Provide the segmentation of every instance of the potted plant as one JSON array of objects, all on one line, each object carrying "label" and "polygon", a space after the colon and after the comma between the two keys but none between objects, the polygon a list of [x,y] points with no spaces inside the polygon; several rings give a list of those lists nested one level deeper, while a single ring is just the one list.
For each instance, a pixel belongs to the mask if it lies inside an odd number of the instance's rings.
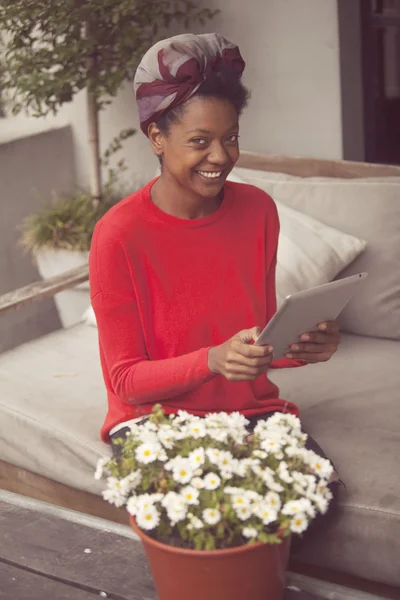
[{"label": "potted plant", "polygon": [[150,418],[142,424],[135,424],[126,438],[118,440],[117,457],[100,459],[95,478],[107,477],[107,487],[103,492],[104,499],[118,507],[126,506],[133,529],[141,539],[148,557],[160,600],[244,600],[280,600],[283,596],[285,571],[288,558],[291,533],[303,533],[316,515],[327,510],[331,496],[328,484],[333,468],[330,462],[305,448],[306,435],[302,432],[299,420],[293,415],[276,413],[267,420],[258,422],[251,436],[246,429],[247,419],[238,413],[214,413],[201,418],[180,410],[177,415],[166,416],[161,406],[156,405]]},{"label": "potted plant", "polygon": [[47,203],[47,207],[24,223],[23,245],[34,253],[39,269],[45,277],[55,275],[54,264],[59,272],[86,262],[93,226],[109,205],[122,198],[113,187],[121,163],[111,171],[111,176],[103,183],[103,167],[109,166],[112,155],[122,148],[122,143],[135,133],[135,129],[125,129],[114,139],[102,157],[100,150],[100,131],[99,116],[102,109],[111,102],[125,82],[132,80],[138,63],[149,47],[163,36],[163,32],[173,23],[182,24],[186,29],[193,23],[204,23],[218,12],[197,5],[193,0],[79,0],[54,4],[53,0],[39,0],[33,3],[22,0],[5,0],[0,3],[0,88],[4,105],[11,106],[14,116],[24,109],[35,117],[43,117],[50,113],[56,114],[64,104],[72,101],[75,95],[83,89],[86,93],[87,132],[88,151],[91,166],[89,191],[68,197],[63,196]]}]

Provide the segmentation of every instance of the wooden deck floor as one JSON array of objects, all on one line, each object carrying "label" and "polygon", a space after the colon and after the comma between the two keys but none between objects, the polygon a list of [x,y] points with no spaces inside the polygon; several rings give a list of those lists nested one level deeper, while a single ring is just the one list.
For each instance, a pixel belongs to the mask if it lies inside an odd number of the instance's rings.
[{"label": "wooden deck floor", "polygon": [[[157,600],[150,571],[140,543],[131,529],[127,527],[4,492],[0,492],[0,600],[92,600],[96,597],[112,600]],[[377,597],[299,576],[289,574],[285,600],[377,600]]]}]

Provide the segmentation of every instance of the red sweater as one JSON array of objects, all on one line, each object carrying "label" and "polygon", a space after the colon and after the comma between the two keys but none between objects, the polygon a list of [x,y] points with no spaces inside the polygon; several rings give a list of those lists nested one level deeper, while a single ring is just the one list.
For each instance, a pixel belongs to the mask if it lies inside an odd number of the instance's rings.
[{"label": "red sweater", "polygon": [[[221,344],[242,329],[265,325],[276,311],[275,271],[279,224],[276,207],[272,199],[256,187],[229,182],[225,183],[223,203],[212,215],[192,220],[182,219],[166,214],[153,204],[150,197],[151,181],[147,186],[120,202],[103,217],[95,228],[90,255],[91,300],[98,324],[101,363],[108,396],[108,412],[101,433],[103,440],[109,441],[108,432],[119,423],[150,412],[155,402],[161,402],[167,414],[183,409],[198,415],[221,411],[239,411],[247,416],[285,408],[294,414],[298,413],[297,406],[278,398],[279,390],[264,374],[254,381],[231,382],[208,369],[208,352],[210,347]],[[275,362],[274,367],[298,366],[294,361],[283,360]]]}]

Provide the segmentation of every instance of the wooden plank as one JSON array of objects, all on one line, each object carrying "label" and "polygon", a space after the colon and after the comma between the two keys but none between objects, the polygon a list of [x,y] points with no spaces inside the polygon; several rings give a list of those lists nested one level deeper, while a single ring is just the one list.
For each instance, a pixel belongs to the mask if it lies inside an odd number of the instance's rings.
[{"label": "wooden plank", "polygon": [[9,311],[19,308],[35,300],[55,295],[56,293],[75,286],[88,280],[89,276],[89,268],[87,264],[82,266],[72,269],[60,275],[41,281],[35,282],[23,287],[3,295],[0,298],[0,315],[4,314]]},{"label": "wooden plank", "polygon": [[304,177],[320,176],[325,177],[356,178],[381,177],[395,176],[400,177],[400,166],[387,165],[339,160],[317,159],[297,156],[277,155],[272,154],[268,155],[250,152],[241,152],[237,166],[247,168],[266,171],[287,173],[293,175]]},{"label": "wooden plank", "polygon": [[67,584],[63,582],[56,581],[40,574],[33,573],[9,564],[0,561],[0,579],[1,583],[0,592],[0,599],[11,600],[94,600],[95,595],[99,598],[98,592],[95,594]]},{"label": "wooden plank", "polygon": [[69,486],[52,480],[24,469],[0,460],[0,489],[12,492],[50,503],[118,523],[128,525],[128,518],[127,513],[124,509],[115,507],[104,501],[102,497],[81,490],[75,489]]},{"label": "wooden plank", "polygon": [[[58,517],[6,503],[0,501],[0,559],[51,578],[69,582],[72,586],[101,591],[107,594],[108,598],[126,598],[130,600],[157,600],[150,570],[141,543],[134,539],[119,535],[107,529],[93,528]],[[35,600],[41,598],[39,593]],[[55,594],[54,599],[59,599]]]}]

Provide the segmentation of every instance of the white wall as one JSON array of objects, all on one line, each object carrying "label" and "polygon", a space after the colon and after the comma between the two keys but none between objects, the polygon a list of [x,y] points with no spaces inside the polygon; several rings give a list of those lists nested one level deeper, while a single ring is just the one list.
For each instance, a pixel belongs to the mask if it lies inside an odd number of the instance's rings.
[{"label": "white wall", "polygon": [[252,99],[247,112],[243,115],[241,139],[243,148],[263,152],[287,153],[326,158],[342,158],[342,148],[338,21],[337,0],[211,0],[223,12],[214,25],[225,36],[238,44],[247,63],[244,80],[252,92]]},{"label": "white wall", "polygon": [[[241,144],[243,149],[264,152],[289,153],[317,157],[342,158],[338,25],[336,0],[202,0],[205,6],[221,8],[222,14],[207,26],[208,31],[217,31],[238,44],[247,63],[245,82],[252,91],[251,103],[242,119]],[[58,124],[70,123],[73,129],[79,184],[86,184],[88,180],[88,169],[84,94],[80,94],[54,118],[47,121]],[[121,128],[138,126],[132,88],[128,86],[102,115],[101,128],[103,147]],[[153,173],[156,165],[144,136],[139,132],[126,146],[125,156],[129,166],[128,179],[148,179]],[[3,138],[9,130],[24,132],[28,128],[43,127],[43,123],[21,116],[11,120],[3,129]]]}]

